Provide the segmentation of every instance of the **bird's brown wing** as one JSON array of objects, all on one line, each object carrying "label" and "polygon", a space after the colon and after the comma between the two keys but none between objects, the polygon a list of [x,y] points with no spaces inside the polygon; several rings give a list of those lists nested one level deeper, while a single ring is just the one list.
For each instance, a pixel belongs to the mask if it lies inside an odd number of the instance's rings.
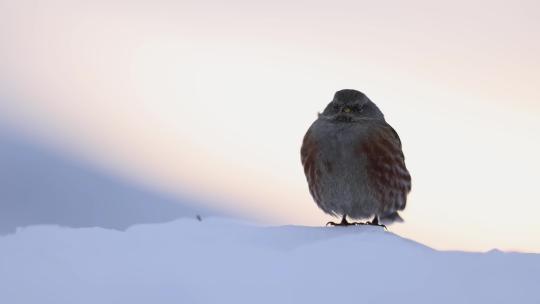
[{"label": "bird's brown wing", "polygon": [[304,137],[301,149],[301,160],[308,183],[309,189],[312,196],[318,203],[319,199],[318,190],[317,187],[317,183],[320,173],[316,165],[316,159],[318,151],[316,142],[313,138],[311,134],[311,129],[307,131]]},{"label": "bird's brown wing", "polygon": [[366,165],[366,169],[369,185],[373,195],[380,202],[380,214],[384,217],[385,215],[389,216],[397,211],[405,209],[407,196],[411,189],[411,177],[406,167],[400,139],[397,133],[391,126],[384,122],[376,123],[372,125],[368,133],[368,137],[361,141],[358,148],[359,153],[367,159]]}]

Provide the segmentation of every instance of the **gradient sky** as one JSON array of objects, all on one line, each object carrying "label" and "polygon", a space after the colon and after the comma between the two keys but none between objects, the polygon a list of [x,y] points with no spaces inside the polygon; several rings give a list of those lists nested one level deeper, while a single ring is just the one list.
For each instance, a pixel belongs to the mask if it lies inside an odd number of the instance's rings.
[{"label": "gradient sky", "polygon": [[402,139],[407,165],[413,177],[413,190],[403,216],[407,222],[391,226],[391,231],[441,249],[487,250],[492,248],[540,252],[540,201],[539,197],[540,163],[540,6],[537,1],[267,1],[53,1],[0,0],[0,120],[100,167],[173,194],[187,191],[212,199],[220,198],[228,208],[246,211],[271,224],[321,225],[331,219],[317,208],[309,196],[298,153],[304,133],[337,89],[347,88],[362,90],[381,108]]}]

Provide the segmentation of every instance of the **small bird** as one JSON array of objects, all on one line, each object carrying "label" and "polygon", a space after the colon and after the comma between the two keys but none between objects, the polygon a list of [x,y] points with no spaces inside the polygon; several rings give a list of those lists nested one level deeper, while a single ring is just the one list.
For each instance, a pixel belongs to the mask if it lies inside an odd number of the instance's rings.
[{"label": "small bird", "polygon": [[[304,137],[301,149],[301,159],[311,195],[316,203],[326,214],[343,217],[340,223],[330,222],[326,225],[340,226],[357,225],[374,225],[386,227],[385,224],[403,220],[397,212],[405,208],[407,196],[411,189],[411,177],[406,167],[400,139],[396,131],[387,123],[381,110],[363,93],[353,89],[345,89],[336,92],[333,99],[310,127]],[[367,222],[347,222],[347,216],[353,219],[374,218]]]}]

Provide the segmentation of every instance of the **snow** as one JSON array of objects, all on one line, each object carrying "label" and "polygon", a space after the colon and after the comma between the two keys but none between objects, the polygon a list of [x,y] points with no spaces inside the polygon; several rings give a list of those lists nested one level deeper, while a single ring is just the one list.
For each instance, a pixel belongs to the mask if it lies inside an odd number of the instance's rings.
[{"label": "snow", "polygon": [[293,226],[267,227],[221,218],[204,218],[200,222],[195,219],[180,219],[170,223],[137,225],[123,231],[94,228],[71,229],[52,226],[37,226],[20,229],[14,234],[0,237],[0,303],[176,303],[333,303],[341,301],[355,303],[517,303],[540,303],[538,288],[540,280],[540,254],[508,253],[495,250],[484,253],[438,251],[376,227],[309,227]]}]

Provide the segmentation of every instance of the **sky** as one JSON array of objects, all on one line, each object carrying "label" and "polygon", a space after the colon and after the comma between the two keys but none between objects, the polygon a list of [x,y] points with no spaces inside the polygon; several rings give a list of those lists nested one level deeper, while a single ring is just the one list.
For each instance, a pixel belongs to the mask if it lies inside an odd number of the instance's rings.
[{"label": "sky", "polygon": [[392,231],[439,249],[540,251],[540,202],[537,183],[540,178],[540,89],[540,5],[535,1],[328,1],[80,1],[54,0],[50,1],[0,0],[0,122],[41,142],[121,176],[170,194],[189,192],[212,201],[221,201],[227,209],[244,211],[269,224],[322,225],[332,219],[317,208],[310,196],[300,162],[300,143],[305,132],[339,88],[360,89],[383,110],[387,120],[400,135],[414,186],[403,215],[405,223],[391,226]]}]

